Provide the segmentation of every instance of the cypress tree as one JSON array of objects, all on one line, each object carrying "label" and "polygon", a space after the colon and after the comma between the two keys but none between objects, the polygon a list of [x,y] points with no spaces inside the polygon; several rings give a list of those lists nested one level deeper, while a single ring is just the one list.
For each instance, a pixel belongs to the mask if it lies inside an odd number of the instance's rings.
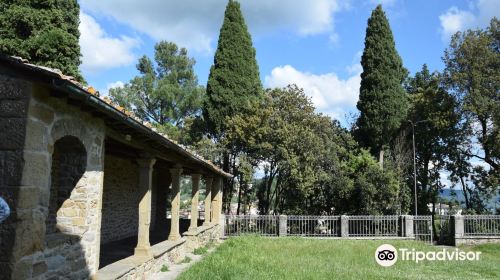
[{"label": "cypress tree", "polygon": [[215,138],[219,138],[224,132],[224,124],[226,117],[231,117],[238,113],[244,113],[251,109],[253,102],[260,96],[262,87],[260,81],[258,65],[255,57],[256,52],[252,45],[252,40],[240,9],[240,4],[236,1],[230,0],[226,7],[224,20],[220,32],[217,49],[215,55],[214,64],[211,68],[207,85],[207,97],[204,106],[204,118],[207,123],[209,131]]},{"label": "cypress tree", "polygon": [[79,6],[76,0],[59,0],[37,1],[15,0],[1,0],[0,5],[0,53],[9,55],[18,56],[28,59],[30,63],[60,69],[64,74],[72,76],[81,81],[83,80],[78,68],[81,62],[80,57],[79,34]]},{"label": "cypress tree", "polygon": [[369,18],[366,31],[365,46],[361,61],[363,69],[361,76],[360,96],[357,105],[360,115],[357,121],[357,128],[356,135],[360,143],[364,146],[370,148],[373,155],[378,155],[381,168],[383,165],[383,155],[384,149],[389,143],[396,130],[400,127],[402,120],[406,117],[408,104],[407,96],[401,84],[407,75],[407,70],[402,66],[402,58],[398,55],[390,26],[381,5],[378,5]]},{"label": "cypress tree", "polygon": [[[240,9],[240,4],[234,0],[229,0],[225,12],[223,24],[221,28],[217,48],[214,59],[214,64],[211,68],[207,85],[206,97],[203,108],[203,115],[209,135],[222,147],[222,168],[227,172],[237,175],[241,161],[237,160],[244,148],[241,139],[237,139],[232,136],[228,136],[227,132],[232,131],[228,120],[238,115],[244,118],[253,114],[256,103],[261,97],[262,89],[256,57],[256,52],[252,45],[252,40]],[[229,207],[234,188],[233,179],[224,180],[223,193],[224,210]]]}]

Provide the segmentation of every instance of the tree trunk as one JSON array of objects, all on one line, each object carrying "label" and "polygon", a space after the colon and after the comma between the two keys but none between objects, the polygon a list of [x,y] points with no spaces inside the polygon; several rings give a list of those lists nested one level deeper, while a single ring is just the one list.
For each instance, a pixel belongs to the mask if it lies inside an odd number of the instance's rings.
[{"label": "tree trunk", "polygon": [[460,180],[462,187],[462,189],[465,201],[466,207],[466,209],[470,209],[470,206],[469,193],[468,193],[469,191],[462,176],[460,176]]},{"label": "tree trunk", "polygon": [[241,214],[240,213],[240,209],[242,193],[242,187],[244,183],[242,179],[243,179],[243,175],[241,174],[240,178],[238,194],[238,198],[237,211],[237,215]]},{"label": "tree trunk", "polygon": [[[227,213],[228,207],[227,209],[227,205],[228,195],[229,197],[229,202],[230,200],[231,195],[229,192],[230,179],[225,178],[224,180],[223,178],[223,188],[222,186],[223,192],[223,202],[222,200],[223,208],[223,212]],[[228,173],[231,173],[230,168],[230,157],[228,153],[224,151],[223,158],[223,170]]]},{"label": "tree trunk", "polygon": [[435,218],[435,207],[436,201],[435,196],[432,201],[433,206],[432,207],[432,226],[433,234],[434,234],[433,238],[437,238],[437,236],[436,223],[434,222]]}]

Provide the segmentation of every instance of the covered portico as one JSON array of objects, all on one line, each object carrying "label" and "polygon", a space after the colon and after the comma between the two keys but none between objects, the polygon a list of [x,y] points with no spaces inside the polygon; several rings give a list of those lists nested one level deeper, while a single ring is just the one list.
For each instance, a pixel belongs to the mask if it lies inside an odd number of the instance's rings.
[{"label": "covered portico", "polygon": [[[0,190],[12,208],[12,215],[0,227],[0,268],[5,279],[146,279],[165,264],[182,260],[185,253],[212,240],[218,240],[220,233],[219,225],[222,197],[221,180],[232,176],[187,148],[169,139],[168,135],[157,132],[152,125],[139,119],[129,112],[100,96],[94,89],[84,86],[55,70],[30,64],[20,58],[0,56],[0,101],[8,110],[1,113],[0,155],[4,164],[0,164]],[[180,219],[180,189],[182,177],[191,178],[191,213],[189,222]],[[202,200],[205,210],[201,220],[198,216],[198,207]],[[200,199],[200,184],[205,186],[204,199]],[[167,218],[167,208],[172,214]]]},{"label": "covered portico", "polygon": [[[96,275],[114,275],[112,278],[130,268],[129,264],[125,270],[123,263],[138,264],[154,258],[156,253],[169,250],[181,245],[192,249],[203,244],[192,244],[192,240],[206,232],[218,235],[218,225],[220,218],[222,195],[221,185],[224,174],[208,171],[189,163],[172,157],[172,153],[145,152],[139,142],[117,137],[116,132],[110,131],[105,141],[105,151],[103,196],[99,271]],[[181,197],[181,180],[189,178],[191,190],[190,195],[191,204],[190,219],[181,219],[180,213]],[[199,205],[203,205],[204,210],[199,218]],[[200,194],[200,185],[204,185],[204,192]]]}]

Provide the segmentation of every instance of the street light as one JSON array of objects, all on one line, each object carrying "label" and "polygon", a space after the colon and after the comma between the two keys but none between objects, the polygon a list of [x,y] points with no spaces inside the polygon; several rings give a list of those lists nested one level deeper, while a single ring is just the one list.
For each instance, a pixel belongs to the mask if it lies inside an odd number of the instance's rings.
[{"label": "street light", "polygon": [[418,121],[414,123],[413,121],[409,120],[407,121],[412,124],[412,133],[413,153],[413,159],[414,179],[414,190],[415,210],[415,216],[417,216],[417,187],[416,168],[416,157],[415,138],[415,126],[420,123],[427,122],[429,122],[429,120],[424,120]]}]

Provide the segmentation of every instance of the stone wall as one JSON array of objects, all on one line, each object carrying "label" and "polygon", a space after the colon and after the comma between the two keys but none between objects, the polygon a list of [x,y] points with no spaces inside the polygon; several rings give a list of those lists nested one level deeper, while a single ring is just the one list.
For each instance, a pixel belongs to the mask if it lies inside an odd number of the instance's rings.
[{"label": "stone wall", "polygon": [[138,170],[139,171],[137,163],[133,160],[112,155],[106,155],[104,166],[105,173],[104,182],[101,235],[101,242],[104,243],[129,237],[137,234],[138,230],[138,205],[141,197],[138,186],[139,180]]},{"label": "stone wall", "polygon": [[474,237],[469,237],[455,238],[454,242],[455,242],[454,246],[469,245],[476,245],[490,243],[500,243],[500,236],[472,236]]},{"label": "stone wall", "polygon": [[[25,248],[14,248],[16,233],[16,228],[20,229],[16,234],[21,235],[24,230],[32,229],[32,221],[42,221],[42,214],[40,210],[32,210],[38,203],[36,191],[33,187],[21,186],[22,172],[24,164],[23,157],[29,96],[32,89],[31,84],[21,80],[11,78],[1,73],[5,69],[0,69],[0,196],[6,200],[11,209],[11,216],[0,225],[0,279],[10,279],[13,267],[13,263],[25,254],[30,254],[37,250],[36,245],[28,240]],[[33,232],[41,234],[41,230],[33,229]],[[22,235],[27,239],[27,235]]]},{"label": "stone wall", "polygon": [[219,240],[220,231],[220,227],[217,225],[213,226],[207,226],[209,227],[204,226],[198,227],[196,231],[192,232],[188,232],[184,233],[186,240],[186,247],[188,251],[192,251],[197,248],[202,247],[211,242],[215,240]]},{"label": "stone wall", "polygon": [[[29,102],[23,157],[24,163],[20,187],[29,199],[18,203],[17,218],[26,222],[26,226],[18,226],[13,251],[14,270],[13,279],[26,279],[30,278],[45,279],[55,275],[60,279],[85,279],[97,271],[98,265],[101,197],[103,180],[103,142],[105,135],[105,127],[103,122],[67,103],[65,99],[61,99],[50,96],[49,89],[33,84],[31,91],[26,91]],[[66,136],[73,136],[83,145],[86,155],[85,170],[76,181],[71,191],[66,194],[67,198],[56,207],[58,230],[50,230],[46,232],[46,220],[49,214],[50,201],[52,158],[55,142]],[[64,231],[59,225],[65,224]]]},{"label": "stone wall", "polygon": [[[164,265],[170,268],[173,264],[181,262],[185,257],[186,253],[191,252],[195,249],[205,246],[209,243],[218,240],[220,229],[216,224],[215,226],[204,227],[200,227],[198,231],[177,241],[165,241],[152,246],[153,258],[144,262],[138,263],[137,265],[130,267],[126,273],[121,272],[120,275],[113,275],[112,268],[108,270],[105,277],[98,276],[99,279],[121,279],[125,280],[140,279],[150,279],[154,274],[159,272]],[[129,264],[134,262],[134,257],[130,257],[130,261],[123,260],[123,263]],[[119,267],[116,271],[121,271]]]}]

